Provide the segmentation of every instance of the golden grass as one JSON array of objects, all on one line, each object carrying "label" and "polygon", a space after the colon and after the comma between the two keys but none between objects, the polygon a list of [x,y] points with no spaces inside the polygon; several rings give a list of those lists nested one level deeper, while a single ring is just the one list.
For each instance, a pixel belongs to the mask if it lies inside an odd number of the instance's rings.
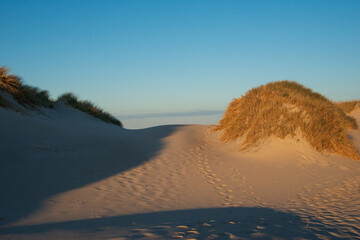
[{"label": "golden grass", "polygon": [[339,107],[346,113],[351,113],[356,107],[360,107],[360,101],[358,100],[354,100],[350,101],[345,101],[334,103]]},{"label": "golden grass", "polygon": [[349,138],[347,136],[345,129],[357,129],[356,120],[347,116],[341,108],[323,96],[295,82],[289,81],[280,81],[276,82],[272,82],[250,90],[243,96],[232,101],[228,107],[216,130],[224,130],[221,139],[224,141],[233,141],[243,136],[245,136],[240,148],[245,149],[257,145],[260,140],[272,136],[283,138],[289,135],[294,137],[297,130],[300,130],[305,139],[310,143],[312,147],[318,151],[323,152],[337,153],[343,156],[360,160],[359,154]]},{"label": "golden grass", "polygon": [[20,85],[21,85],[21,81],[20,78],[15,75],[9,75],[8,73],[8,69],[5,67],[0,67],[0,89],[5,91],[13,95],[18,94]]}]

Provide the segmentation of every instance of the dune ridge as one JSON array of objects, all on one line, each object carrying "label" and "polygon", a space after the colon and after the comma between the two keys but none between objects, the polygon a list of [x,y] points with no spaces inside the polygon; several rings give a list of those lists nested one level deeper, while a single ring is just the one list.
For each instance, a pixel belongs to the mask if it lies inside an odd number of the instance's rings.
[{"label": "dune ridge", "polygon": [[[62,101],[70,106],[88,114],[105,122],[117,125],[123,127],[122,123],[116,118],[109,113],[105,111],[91,102],[87,100],[84,101],[79,99],[75,94],[69,92],[63,94],[58,97],[57,101],[51,99],[48,91],[39,89],[39,88],[24,84],[21,79],[18,75],[9,74],[9,69],[3,66],[4,67],[0,67],[0,107],[10,108],[15,109],[19,112],[22,107],[33,110],[39,110],[39,108],[53,108],[55,103],[58,101]],[[12,100],[7,96],[3,96],[5,92],[10,95],[17,101],[17,103],[23,107],[11,105]]]}]

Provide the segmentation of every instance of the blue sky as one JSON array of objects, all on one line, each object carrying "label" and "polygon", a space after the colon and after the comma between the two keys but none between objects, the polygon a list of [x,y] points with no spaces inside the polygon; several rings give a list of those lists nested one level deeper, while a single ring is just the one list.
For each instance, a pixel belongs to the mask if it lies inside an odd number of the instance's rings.
[{"label": "blue sky", "polygon": [[297,81],[334,100],[360,99],[360,1],[305,1],[256,1],[167,0],[159,1],[116,0],[56,1],[35,1],[0,0],[0,22],[1,26],[0,51],[0,65],[8,66],[27,83],[48,90],[54,98],[67,91],[75,92],[83,99],[89,99],[116,116],[124,116],[131,126],[130,116],[139,115],[146,117],[153,115],[157,117],[167,113],[173,118],[188,113],[190,119],[197,111],[202,117],[207,111],[210,118],[216,115],[212,113],[224,111],[231,99],[242,95],[252,88],[271,81],[287,79]]}]

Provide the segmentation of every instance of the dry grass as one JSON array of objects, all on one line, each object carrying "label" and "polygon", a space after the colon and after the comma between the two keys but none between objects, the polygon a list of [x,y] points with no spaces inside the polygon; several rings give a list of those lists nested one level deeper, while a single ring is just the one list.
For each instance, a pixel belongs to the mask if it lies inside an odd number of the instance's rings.
[{"label": "dry grass", "polygon": [[351,100],[353,101],[349,101],[337,102],[336,105],[342,109],[345,113],[351,113],[356,107],[360,107],[360,100]]},{"label": "dry grass", "polygon": [[66,93],[59,96],[58,100],[61,100],[67,104],[81,111],[91,115],[103,121],[117,125],[122,127],[123,126],[121,122],[110,114],[104,111],[89,101],[84,101],[80,100],[72,93]]},{"label": "dry grass", "polygon": [[29,107],[52,107],[53,103],[50,99],[49,94],[47,91],[34,87],[23,84],[19,76],[13,75],[8,74],[9,70],[5,67],[0,67],[0,89],[11,94],[18,102],[24,106]]},{"label": "dry grass", "polygon": [[295,82],[287,81],[279,81],[266,84],[248,91],[245,96],[233,100],[228,107],[216,130],[223,130],[222,141],[233,141],[244,136],[244,141],[242,142],[241,149],[245,149],[256,145],[262,139],[272,136],[283,138],[289,135],[294,137],[298,129],[315,150],[322,152],[325,151],[332,153],[337,153],[343,156],[360,160],[359,154],[349,138],[347,136],[345,129],[357,129],[356,121],[352,118],[346,115],[342,109],[323,96]]},{"label": "dry grass", "polygon": [[[52,108],[54,102],[50,98],[48,91],[39,89],[39,88],[23,84],[21,80],[18,76],[8,74],[9,70],[5,67],[0,67],[0,89],[11,94],[19,103],[26,107],[34,108],[39,107],[43,107]],[[83,101],[78,99],[74,94],[70,93],[66,93],[57,98],[81,111],[85,112],[93,116],[102,120],[122,127],[122,123],[117,119],[110,114],[104,111],[89,101]],[[0,95],[0,107],[8,107],[9,103]]]},{"label": "dry grass", "polygon": [[35,106],[40,106],[50,108],[54,107],[53,106],[53,102],[50,98],[48,91],[39,89],[40,88],[30,86],[28,85],[23,85],[23,83],[20,87],[20,97],[21,98],[17,97],[18,100],[19,98],[21,102],[28,104],[26,105]]},{"label": "dry grass", "polygon": [[20,78],[15,75],[9,75],[8,72],[9,70],[5,67],[0,67],[0,89],[5,91],[13,95],[14,95],[18,94],[20,85],[21,85],[21,82]]}]

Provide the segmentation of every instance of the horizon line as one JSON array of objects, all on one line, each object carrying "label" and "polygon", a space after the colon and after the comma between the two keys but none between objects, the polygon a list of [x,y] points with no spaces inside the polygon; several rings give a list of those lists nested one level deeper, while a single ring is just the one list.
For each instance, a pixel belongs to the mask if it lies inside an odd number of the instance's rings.
[{"label": "horizon line", "polygon": [[122,119],[141,119],[148,118],[167,117],[179,117],[198,116],[205,116],[210,115],[223,114],[224,112],[224,110],[201,110],[197,111],[189,111],[179,112],[159,113],[153,113],[137,114],[121,115],[117,115],[117,118]]}]

